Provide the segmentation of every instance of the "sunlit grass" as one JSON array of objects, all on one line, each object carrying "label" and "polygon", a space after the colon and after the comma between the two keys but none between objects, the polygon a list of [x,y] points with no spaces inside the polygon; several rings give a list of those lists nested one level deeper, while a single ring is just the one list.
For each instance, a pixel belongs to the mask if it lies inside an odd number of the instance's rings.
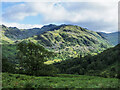
[{"label": "sunlit grass", "polygon": [[48,61],[47,61],[43,64],[53,64],[55,62],[59,62],[63,60],[60,59],[56,59]]}]

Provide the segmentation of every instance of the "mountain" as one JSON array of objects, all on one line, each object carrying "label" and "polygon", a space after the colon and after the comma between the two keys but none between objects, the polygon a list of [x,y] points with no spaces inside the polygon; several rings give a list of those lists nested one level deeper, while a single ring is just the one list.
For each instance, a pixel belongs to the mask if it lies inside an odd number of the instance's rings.
[{"label": "mountain", "polygon": [[106,38],[112,45],[116,45],[120,43],[118,37],[119,39],[120,33],[120,32],[108,33],[98,32],[99,36],[100,34],[101,36]]},{"label": "mountain", "polygon": [[59,26],[55,26],[55,27],[50,29],[49,31],[41,33],[40,35],[36,35],[27,39],[28,40],[30,40],[34,42],[39,43],[45,47],[58,53],[62,57],[66,57],[66,56],[70,57],[74,57],[80,54],[84,56],[88,53],[98,53],[110,47],[111,46],[108,41],[101,36],[96,32],[84,29],[84,28],[78,26],[72,25],[61,25]]},{"label": "mountain", "polygon": [[110,48],[106,50],[101,53],[98,53],[100,54],[94,56],[88,55],[84,57],[79,57],[68,60],[63,61],[55,63],[54,64],[60,71],[60,73],[75,74],[91,75],[95,75],[107,77],[115,77],[120,78],[120,71],[119,73],[120,64],[119,59],[120,61],[120,44],[118,44],[118,45],[112,48]]},{"label": "mountain", "polygon": [[[79,26],[73,25],[65,25],[65,24],[57,26],[58,25],[49,24],[51,25],[46,25],[41,28],[25,29],[19,29],[15,27],[7,27],[3,25],[2,26],[2,33],[3,39],[2,37],[3,43],[10,44],[14,44],[18,43],[22,41],[29,40],[35,43],[43,45],[44,47],[57,53],[58,53],[58,58],[67,59],[65,58],[77,57],[79,55],[86,56],[84,55],[91,54],[95,54],[99,53],[108,48],[111,47],[111,46],[107,40],[96,32],[88,30],[85,29]],[[12,47],[12,45],[8,45],[11,47]]]}]

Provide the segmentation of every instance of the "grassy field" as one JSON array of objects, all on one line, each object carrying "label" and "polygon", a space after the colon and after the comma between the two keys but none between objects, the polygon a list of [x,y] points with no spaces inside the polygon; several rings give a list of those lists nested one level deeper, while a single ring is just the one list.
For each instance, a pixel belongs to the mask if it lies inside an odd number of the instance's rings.
[{"label": "grassy field", "polygon": [[2,76],[3,74],[2,78],[3,80],[2,82],[3,88],[120,88],[120,83],[118,83],[119,79],[113,78],[106,78],[94,76],[77,75],[60,74],[52,77],[53,76],[39,76],[41,77],[30,76],[18,74],[3,73]]}]

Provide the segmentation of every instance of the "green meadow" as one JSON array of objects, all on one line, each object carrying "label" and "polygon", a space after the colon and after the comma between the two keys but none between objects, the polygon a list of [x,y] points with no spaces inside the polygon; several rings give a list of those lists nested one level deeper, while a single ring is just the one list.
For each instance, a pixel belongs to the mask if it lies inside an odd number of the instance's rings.
[{"label": "green meadow", "polygon": [[53,76],[40,76],[38,77],[25,75],[19,74],[17,74],[3,73],[2,76],[3,74],[2,80],[3,78],[3,88],[120,88],[120,83],[118,83],[119,81],[119,79],[113,78],[106,78],[94,76],[78,75],[64,74],[60,74]]}]

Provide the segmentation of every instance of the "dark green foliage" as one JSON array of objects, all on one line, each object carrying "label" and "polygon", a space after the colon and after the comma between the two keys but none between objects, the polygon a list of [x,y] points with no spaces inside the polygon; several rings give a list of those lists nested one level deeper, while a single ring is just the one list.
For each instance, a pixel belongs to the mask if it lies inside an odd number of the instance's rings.
[{"label": "dark green foliage", "polygon": [[51,52],[47,50],[42,46],[38,44],[33,44],[35,43],[29,41],[27,42],[22,42],[18,44],[18,48],[19,52],[18,50],[18,55],[20,63],[20,65],[22,72],[26,74],[39,76],[40,75],[49,75],[54,74],[54,68],[52,65],[52,67],[49,65],[45,65],[44,62],[48,60],[48,58],[52,57],[53,56],[53,52]]},{"label": "dark green foliage", "polygon": [[16,71],[15,66],[16,68],[15,64],[14,64],[7,59],[6,58],[2,58],[2,72],[3,72],[16,73]]},{"label": "dark green foliage", "polygon": [[59,67],[60,73],[76,74],[85,75],[83,74],[90,75],[96,75],[106,77],[114,77],[119,78],[120,74],[118,71],[119,71],[120,66],[120,62],[117,61],[120,60],[120,44],[116,46],[117,47],[111,48],[109,49],[104,51],[101,53],[95,56],[88,55],[84,57],[73,58],[74,59],[66,60],[61,62],[55,63],[54,64],[58,69]]},{"label": "dark green foliage", "polygon": [[47,40],[39,35],[38,34],[37,40],[40,40],[40,44],[41,43],[45,46],[50,46],[48,47],[52,46],[52,43],[48,40]]},{"label": "dark green foliage", "polygon": [[16,45],[12,44],[3,44],[2,47],[2,72],[16,73],[19,71],[15,68],[17,68],[16,64],[18,63],[18,60],[16,56],[17,52],[16,47]]},{"label": "dark green foliage", "polygon": [[2,47],[2,58],[5,58],[9,60],[14,63],[17,63],[17,59],[16,55],[17,53],[16,44],[3,44]]}]

